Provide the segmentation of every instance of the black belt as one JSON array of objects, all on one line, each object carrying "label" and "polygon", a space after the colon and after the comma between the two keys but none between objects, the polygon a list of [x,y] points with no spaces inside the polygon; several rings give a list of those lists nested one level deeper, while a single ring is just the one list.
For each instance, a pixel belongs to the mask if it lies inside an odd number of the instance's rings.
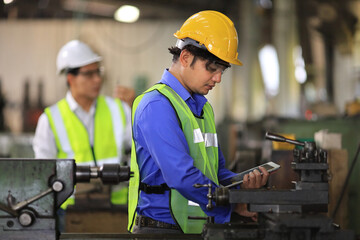
[{"label": "black belt", "polygon": [[135,224],[138,226],[143,227],[147,227],[160,228],[169,229],[180,230],[180,228],[176,225],[171,224],[155,220],[149,217],[141,216],[137,216],[136,219]]},{"label": "black belt", "polygon": [[169,191],[170,189],[167,185],[166,183],[160,184],[162,185],[157,185],[153,186],[146,184],[142,182],[140,182],[139,189],[143,191],[148,194],[163,194],[166,192],[164,191]]}]

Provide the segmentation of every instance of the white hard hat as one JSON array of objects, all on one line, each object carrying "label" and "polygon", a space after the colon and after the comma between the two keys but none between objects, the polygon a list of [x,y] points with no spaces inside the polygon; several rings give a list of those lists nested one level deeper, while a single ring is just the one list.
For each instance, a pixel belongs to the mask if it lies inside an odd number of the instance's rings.
[{"label": "white hard hat", "polygon": [[89,46],[82,42],[78,40],[72,40],[63,46],[60,50],[57,56],[57,74],[59,74],[64,70],[70,68],[76,68],[88,65],[89,64],[101,61],[103,57],[101,57],[92,51],[92,50]]}]

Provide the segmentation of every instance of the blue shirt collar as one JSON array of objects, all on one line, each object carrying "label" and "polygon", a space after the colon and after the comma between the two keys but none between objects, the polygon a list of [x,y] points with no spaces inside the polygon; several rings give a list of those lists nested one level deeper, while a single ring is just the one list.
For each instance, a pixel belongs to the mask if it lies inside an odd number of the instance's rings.
[{"label": "blue shirt collar", "polygon": [[192,112],[199,116],[201,115],[203,106],[204,106],[207,101],[207,100],[203,95],[194,93],[196,94],[191,95],[179,81],[175,76],[174,76],[166,69],[163,74],[162,78],[159,83],[162,83],[167,85],[173,89],[187,104],[190,108]]},{"label": "blue shirt collar", "polygon": [[159,82],[167,85],[173,89],[184,101],[185,101],[192,97],[191,96],[190,94],[178,80],[178,79],[169,72],[168,69],[165,69],[162,78]]}]

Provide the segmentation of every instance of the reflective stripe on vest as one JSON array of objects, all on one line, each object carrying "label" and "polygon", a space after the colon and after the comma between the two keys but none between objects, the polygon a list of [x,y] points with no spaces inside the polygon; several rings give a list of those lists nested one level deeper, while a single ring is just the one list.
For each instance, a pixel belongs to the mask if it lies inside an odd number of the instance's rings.
[{"label": "reflective stripe on vest", "polygon": [[[120,157],[123,150],[122,134],[124,131],[126,120],[124,110],[120,101],[108,97],[100,96],[97,99],[94,126],[94,156],[89,141],[89,136],[86,128],[70,108],[66,100],[62,99],[56,104],[45,109],[55,140],[58,151],[57,158],[75,159],[77,165],[92,165],[95,157],[98,165],[102,165],[105,163],[120,163]],[[63,209],[68,203],[73,202],[73,199],[68,199],[62,206]]]},{"label": "reflective stripe on vest", "polygon": [[205,143],[205,147],[218,147],[217,136],[217,134],[209,133],[202,133],[200,128],[196,129],[194,129],[194,143],[198,143],[203,142]]},{"label": "reflective stripe on vest", "polygon": [[[163,84],[157,84],[144,93],[156,90],[168,98],[174,108],[179,120],[189,147],[191,156],[194,160],[194,165],[205,175],[214,182],[218,184],[217,174],[218,170],[218,144],[213,113],[212,109],[209,103],[205,103],[203,110],[204,114],[201,118],[195,117],[187,105],[176,92],[169,87]],[[206,221],[198,220],[189,220],[187,216],[206,217],[206,215],[197,204],[192,203],[185,198],[175,189],[171,189],[170,198],[171,203],[169,207],[174,220],[181,228],[184,233],[201,233],[203,226]],[[131,160],[131,169],[134,173],[134,177],[130,179],[129,188],[129,217],[128,230],[132,231],[134,220],[136,216],[136,210],[139,194],[139,181],[140,183],[139,169],[137,163],[135,145],[133,140]],[[133,102],[133,114],[132,119],[134,119],[134,113],[143,95],[141,95]]]}]

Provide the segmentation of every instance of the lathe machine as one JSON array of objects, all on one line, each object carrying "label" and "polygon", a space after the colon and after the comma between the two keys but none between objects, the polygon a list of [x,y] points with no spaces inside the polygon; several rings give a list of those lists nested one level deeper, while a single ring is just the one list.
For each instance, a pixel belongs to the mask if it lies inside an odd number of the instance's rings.
[{"label": "lathe machine", "polygon": [[329,197],[327,152],[321,149],[317,149],[315,142],[302,142],[285,138],[281,136],[269,133],[266,133],[266,138],[273,141],[286,142],[300,147],[294,149],[293,154],[294,158],[292,164],[292,168],[299,174],[300,180],[296,182],[294,188],[289,190],[259,189],[231,189],[224,187],[217,188],[214,193],[209,192],[208,196],[209,200],[208,207],[212,207],[212,202],[215,201],[216,205],[221,205],[239,203],[247,203],[249,211],[259,213],[257,223],[243,223],[217,224],[209,223],[205,225],[203,235],[205,239],[256,239],[277,240],[281,239],[294,240],[317,240],[324,239],[348,240],[355,239],[354,232],[349,230],[341,230],[326,214],[328,210]]},{"label": "lathe machine", "polygon": [[210,217],[201,235],[162,235],[150,234],[145,236],[134,234],[59,234],[56,227],[56,211],[60,206],[73,192],[76,184],[82,182],[88,182],[94,178],[100,178],[103,183],[114,184],[127,180],[132,176],[129,167],[121,167],[117,165],[105,165],[101,167],[79,166],[75,164],[73,160],[49,159],[0,159],[0,240],[24,240],[37,239],[46,240],[69,239],[75,240],[92,239],[203,239],[211,240],[230,239],[276,240],[280,239],[295,240],[356,239],[353,231],[340,229],[326,214],[329,200],[327,152],[316,148],[315,142],[303,142],[292,140],[273,134],[267,134],[266,138],[273,141],[287,142],[299,146],[299,148],[294,149],[292,167],[299,175],[299,181],[295,182],[295,188],[288,190],[264,189],[237,189],[222,187],[216,188],[214,193],[210,184],[196,187],[208,187],[209,191],[208,197],[209,201],[208,208],[211,209],[214,204],[219,205],[242,203],[247,203],[250,211],[259,213],[257,222],[234,222],[227,224],[214,224]]},{"label": "lathe machine", "polygon": [[131,173],[129,167],[122,167],[117,164],[105,164],[101,167],[80,166],[75,164],[74,160],[60,159],[0,159],[0,239],[8,240],[12,239],[21,240],[35,239],[44,240],[55,240],[59,238],[59,233],[56,227],[56,211],[64,201],[72,195],[76,183],[87,182],[94,178],[99,178],[105,184],[117,184],[120,182],[129,180]]}]

